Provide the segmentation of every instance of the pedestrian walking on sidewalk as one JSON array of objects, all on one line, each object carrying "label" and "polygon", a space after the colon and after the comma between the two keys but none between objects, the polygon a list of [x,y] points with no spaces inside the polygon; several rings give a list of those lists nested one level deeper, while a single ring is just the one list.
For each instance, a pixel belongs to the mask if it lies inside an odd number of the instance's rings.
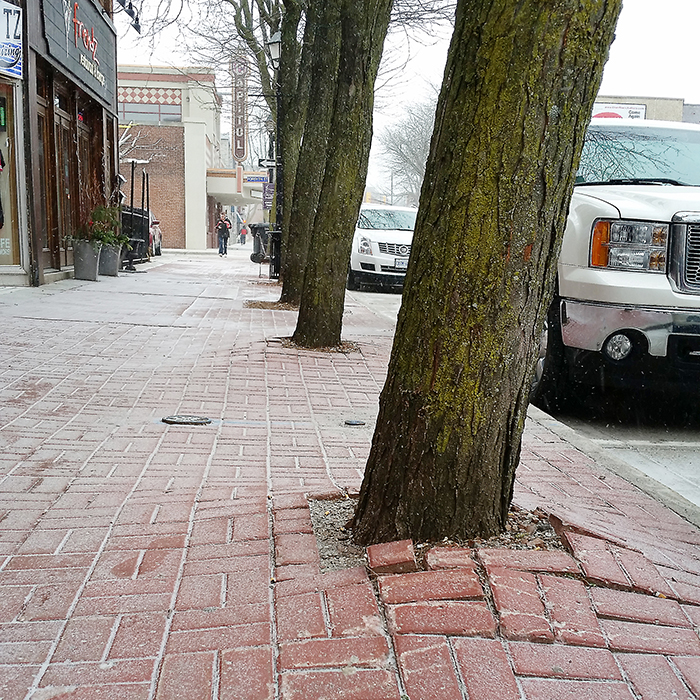
[{"label": "pedestrian walking on sidewalk", "polygon": [[219,254],[222,257],[227,256],[227,246],[230,235],[231,222],[226,216],[224,212],[221,212],[220,219],[217,223],[216,230],[218,238]]}]

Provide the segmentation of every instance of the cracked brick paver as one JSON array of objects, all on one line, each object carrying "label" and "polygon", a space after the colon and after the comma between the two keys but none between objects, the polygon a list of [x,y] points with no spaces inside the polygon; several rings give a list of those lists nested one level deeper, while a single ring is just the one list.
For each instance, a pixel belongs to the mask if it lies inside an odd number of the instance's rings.
[{"label": "cracked brick paver", "polygon": [[[0,342],[0,699],[11,700],[58,698],[96,700],[404,700],[659,700],[700,698],[700,531],[563,440],[545,415],[533,410],[526,426],[515,488],[515,504],[548,512],[569,551],[533,551],[434,546],[417,560],[410,540],[370,547],[367,567],[324,572],[316,546],[307,498],[351,494],[359,489],[391,346],[393,322],[348,294],[344,333],[360,350],[343,354],[300,351],[282,342],[294,330],[295,312],[245,304],[278,299],[280,287],[259,275],[243,249],[222,260],[215,255],[165,254],[143,274],[101,279],[97,284],[65,280],[43,289],[2,289],[0,308],[4,332]],[[160,419],[175,414],[205,415],[213,420],[206,426],[167,425]]]}]

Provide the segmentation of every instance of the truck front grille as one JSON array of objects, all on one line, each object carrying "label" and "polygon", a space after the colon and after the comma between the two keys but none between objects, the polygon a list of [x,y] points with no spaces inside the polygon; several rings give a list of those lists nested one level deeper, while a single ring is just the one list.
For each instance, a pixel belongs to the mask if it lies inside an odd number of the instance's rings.
[{"label": "truck front grille", "polygon": [[687,227],[685,257],[685,263],[683,273],[683,286],[689,289],[696,289],[700,290],[700,224],[689,224]]},{"label": "truck front grille", "polygon": [[410,255],[411,245],[379,242],[378,245],[380,253],[396,256],[407,257]]}]

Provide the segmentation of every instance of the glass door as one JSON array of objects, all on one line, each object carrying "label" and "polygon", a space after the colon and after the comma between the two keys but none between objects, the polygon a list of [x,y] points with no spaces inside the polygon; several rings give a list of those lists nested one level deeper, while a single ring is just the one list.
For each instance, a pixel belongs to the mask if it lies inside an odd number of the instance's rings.
[{"label": "glass door", "polygon": [[78,207],[77,177],[75,172],[76,154],[77,147],[74,126],[73,111],[69,94],[56,85],[54,105],[54,138],[56,146],[55,160],[56,174],[56,180],[54,189],[56,193],[57,207],[58,239],[57,244],[61,252],[60,267],[71,265],[73,261],[72,256],[72,247],[68,247],[70,237],[75,233],[77,221]]},{"label": "glass door", "polygon": [[38,105],[38,129],[40,142],[37,155],[39,163],[39,171],[43,180],[36,194],[39,198],[39,225],[42,247],[42,266],[44,270],[60,269],[60,241],[58,221],[54,207],[55,195],[55,186],[52,176],[54,172],[52,157],[50,123],[44,106]]},{"label": "glass door", "polygon": [[13,84],[0,80],[0,265],[20,265],[19,228],[17,213],[17,190],[15,161],[17,145],[14,136],[14,111]]}]

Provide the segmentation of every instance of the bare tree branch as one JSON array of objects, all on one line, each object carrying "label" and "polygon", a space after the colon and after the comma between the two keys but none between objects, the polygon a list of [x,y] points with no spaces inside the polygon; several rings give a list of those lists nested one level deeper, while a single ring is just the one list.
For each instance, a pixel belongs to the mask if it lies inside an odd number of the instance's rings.
[{"label": "bare tree branch", "polygon": [[407,108],[406,116],[383,130],[378,137],[383,155],[383,169],[391,174],[394,188],[393,193],[405,199],[406,203],[417,206],[420,198],[420,192],[425,172],[425,167],[429,151],[435,112],[435,101],[414,104]]}]

